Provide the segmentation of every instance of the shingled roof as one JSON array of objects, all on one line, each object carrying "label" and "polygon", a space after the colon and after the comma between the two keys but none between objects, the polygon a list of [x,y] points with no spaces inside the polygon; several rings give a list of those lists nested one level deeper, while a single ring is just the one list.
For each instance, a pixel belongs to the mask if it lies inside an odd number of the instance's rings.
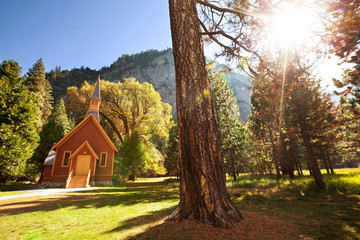
[{"label": "shingled roof", "polygon": [[91,97],[89,98],[94,99],[100,99],[100,75],[99,75],[97,80],[96,83],[95,88]]},{"label": "shingled roof", "polygon": [[85,119],[88,115],[93,114],[94,116],[97,120],[99,123],[99,112],[97,111],[88,111],[85,117]]},{"label": "shingled roof", "polygon": [[[55,156],[56,151],[55,153],[55,151],[51,149],[48,154],[44,162],[44,165],[53,165]],[[55,143],[54,143],[53,146],[57,144]]]}]

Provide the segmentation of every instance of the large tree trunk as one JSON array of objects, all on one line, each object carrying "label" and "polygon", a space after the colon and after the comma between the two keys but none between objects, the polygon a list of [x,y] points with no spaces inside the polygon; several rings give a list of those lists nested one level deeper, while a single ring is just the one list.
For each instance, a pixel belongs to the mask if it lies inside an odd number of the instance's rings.
[{"label": "large tree trunk", "polygon": [[307,162],[307,163],[309,171],[309,175],[312,176],[313,174],[312,170],[309,159],[308,157]]},{"label": "large tree trunk", "polygon": [[178,207],[167,219],[172,220],[183,220],[188,218],[197,219],[207,224],[224,227],[231,227],[235,221],[242,219],[242,215],[231,203],[226,187],[226,179],[220,152],[219,134],[213,109],[207,72],[205,65],[205,60],[195,1],[191,0],[169,0],[170,16],[174,58],[175,62],[177,111],[179,136],[180,168],[180,201]]},{"label": "large tree trunk", "polygon": [[307,151],[310,165],[311,165],[312,171],[314,178],[315,182],[320,189],[325,189],[325,184],[323,180],[321,172],[317,162],[315,158],[315,156],[313,148],[311,145],[310,140],[310,138],[306,133],[301,124],[300,123],[301,132],[305,147]]},{"label": "large tree trunk", "polygon": [[327,160],[324,158],[322,160],[326,169],[328,175],[329,173],[330,175],[330,172]]},{"label": "large tree trunk", "polygon": [[276,155],[276,147],[274,143],[274,140],[273,135],[271,129],[270,130],[270,137],[271,141],[272,155],[273,160],[275,163],[276,174],[278,179],[282,178],[281,177],[279,163],[278,159]]},{"label": "large tree trunk", "polygon": [[301,163],[298,164],[301,174],[301,176],[304,176],[302,169]]},{"label": "large tree trunk", "polygon": [[121,143],[124,143],[124,140],[119,130],[114,122],[108,117],[103,113],[100,110],[100,115],[106,119],[110,125],[112,129],[117,135]]},{"label": "large tree trunk", "polygon": [[326,151],[326,159],[328,163],[331,173],[332,174],[334,174],[334,171],[332,161],[328,153],[328,151]]}]

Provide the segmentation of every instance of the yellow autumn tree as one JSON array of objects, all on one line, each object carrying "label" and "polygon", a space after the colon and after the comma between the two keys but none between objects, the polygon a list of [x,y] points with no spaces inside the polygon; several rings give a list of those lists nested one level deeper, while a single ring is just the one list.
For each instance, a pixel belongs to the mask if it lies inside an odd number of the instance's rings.
[{"label": "yellow autumn tree", "polygon": [[[155,135],[166,138],[172,123],[171,118],[171,106],[161,101],[160,95],[153,87],[151,83],[140,83],[134,78],[123,79],[123,83],[116,83],[101,80],[101,98],[100,115],[103,121],[107,122],[121,143],[123,143],[125,138],[131,136],[132,132],[137,131],[143,140],[145,142]],[[93,91],[94,87],[85,81],[80,88],[74,87],[68,87],[66,97],[66,106],[72,116],[83,117],[87,112],[89,104],[89,99]]]}]

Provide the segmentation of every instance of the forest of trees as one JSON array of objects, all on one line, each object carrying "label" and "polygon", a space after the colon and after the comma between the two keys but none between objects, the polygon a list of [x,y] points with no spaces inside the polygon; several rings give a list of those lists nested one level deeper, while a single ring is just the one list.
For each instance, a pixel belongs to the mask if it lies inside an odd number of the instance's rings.
[{"label": "forest of trees", "polygon": [[[266,17],[249,13],[271,14],[271,7],[277,1],[226,1],[170,0],[169,4],[176,77],[177,119],[172,119],[170,105],[162,101],[158,92],[147,82],[141,83],[133,78],[127,78],[118,83],[101,80],[102,103],[100,108],[101,124],[120,152],[115,156],[114,179],[115,183],[124,179],[134,180],[139,176],[151,176],[168,175],[180,177],[180,204],[167,220],[181,220],[191,217],[217,226],[230,227],[243,216],[232,204],[226,188],[226,173],[235,181],[239,173],[264,174],[275,174],[276,178],[302,176],[304,168],[310,171],[319,190],[326,188],[320,169],[326,169],[328,174],[334,174],[334,168],[359,166],[360,143],[360,2],[355,0],[329,1],[321,7],[329,13],[321,18],[322,29],[312,41],[312,45],[303,40],[301,49],[295,40],[282,45],[274,45],[269,49],[258,43],[266,36]],[[0,68],[0,182],[24,180],[41,181],[42,164],[53,143],[58,141],[85,117],[88,107],[88,102],[94,86],[84,81],[81,87],[71,86],[63,98],[54,99],[49,79],[61,73],[61,69],[57,68],[47,75],[43,61],[39,59],[25,75],[21,77],[21,67],[13,60],[2,61]],[[239,107],[223,71],[213,71],[211,63],[205,63],[204,44],[219,44],[221,51],[217,56],[229,60],[229,68],[239,68],[248,73],[252,81],[251,114],[245,123],[241,122]],[[344,71],[342,79],[334,79],[334,83],[338,88],[339,101],[332,100],[332,96],[321,88],[320,81],[314,71],[317,64],[332,53],[352,66]]]}]

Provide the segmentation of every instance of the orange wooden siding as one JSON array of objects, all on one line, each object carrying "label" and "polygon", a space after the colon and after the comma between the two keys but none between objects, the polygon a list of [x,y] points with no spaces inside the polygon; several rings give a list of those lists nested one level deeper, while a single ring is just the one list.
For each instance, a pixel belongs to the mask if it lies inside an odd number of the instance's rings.
[{"label": "orange wooden siding", "polygon": [[[62,159],[65,151],[70,151],[73,153],[86,141],[88,141],[90,145],[99,157],[101,152],[108,152],[106,167],[101,167],[97,166],[95,172],[96,175],[111,175],[113,166],[114,150],[109,144],[96,126],[94,122],[90,119],[74,134],[70,137],[61,145],[56,149],[56,154],[55,161],[53,166],[54,168],[52,174],[53,177],[60,176],[64,176],[69,174],[69,167],[61,167]],[[75,167],[76,165],[76,160],[77,156],[75,156],[71,159],[70,166]],[[94,169],[95,160],[93,156],[92,156],[90,169]],[[86,147],[87,148],[83,150],[78,153],[84,155],[85,150],[90,156],[90,150]]]},{"label": "orange wooden siding", "polygon": [[43,181],[46,180],[51,177],[51,173],[53,165],[44,165],[43,176]]}]

